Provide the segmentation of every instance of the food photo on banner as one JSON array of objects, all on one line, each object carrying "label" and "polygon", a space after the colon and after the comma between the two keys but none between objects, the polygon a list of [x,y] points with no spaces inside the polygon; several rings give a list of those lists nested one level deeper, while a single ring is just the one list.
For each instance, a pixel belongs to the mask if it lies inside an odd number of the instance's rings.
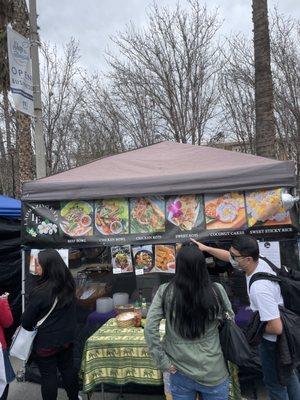
[{"label": "food photo on banner", "polygon": [[267,226],[284,225],[288,225],[292,223],[289,212],[285,210],[281,198],[285,190],[281,188],[278,188],[273,190],[263,190],[251,192],[246,192],[246,204],[248,221],[249,227],[258,226]]},{"label": "food photo on banner", "polygon": [[129,205],[127,199],[107,199],[105,200],[100,200],[95,202],[95,227],[99,234],[106,236],[110,235],[127,234],[129,233]]},{"label": "food photo on banner", "polygon": [[168,245],[164,244],[162,245],[156,245],[154,246],[155,250],[155,266],[153,272],[174,273],[175,273],[175,254],[176,250],[175,245],[172,244]]},{"label": "food photo on banner", "polygon": [[134,198],[130,199],[130,234],[148,233],[165,232],[165,206],[164,197],[160,196],[153,196],[151,197],[146,197]]},{"label": "food photo on banner", "polygon": [[93,227],[93,222],[94,218],[93,216],[94,206],[93,202],[83,201],[72,201],[61,203],[60,216],[59,227],[60,225],[60,232],[68,237],[72,237],[93,236],[94,232]]},{"label": "food photo on banner", "polygon": [[[204,230],[203,198],[201,195],[191,194],[193,195],[184,195],[172,196],[166,199],[166,213],[168,225],[169,229],[172,230],[178,234],[182,232],[186,232],[196,230]],[[174,226],[178,228],[174,231]]]},{"label": "food photo on banner", "polygon": [[245,201],[244,194],[240,192],[232,192],[232,193],[208,195],[204,195],[205,201],[205,212],[206,228],[209,230],[217,230],[240,229],[247,229],[247,222],[245,206]]},{"label": "food photo on banner", "polygon": [[153,246],[151,245],[145,245],[141,246],[133,246],[132,249],[134,264],[135,270],[135,274],[137,275],[141,275],[146,274],[151,272],[154,267],[154,257]]},{"label": "food photo on banner", "polygon": [[131,246],[129,245],[123,245],[125,246],[121,246],[111,247],[111,257],[113,269],[113,273],[116,274],[124,273],[133,272],[133,266],[131,252]]}]

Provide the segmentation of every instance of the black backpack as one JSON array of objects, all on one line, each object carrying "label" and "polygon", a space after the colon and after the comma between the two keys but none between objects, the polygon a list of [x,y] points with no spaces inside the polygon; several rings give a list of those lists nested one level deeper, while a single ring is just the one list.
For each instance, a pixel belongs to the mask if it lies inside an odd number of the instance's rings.
[{"label": "black backpack", "polygon": [[259,272],[253,275],[250,280],[249,287],[249,292],[251,286],[255,281],[264,279],[269,281],[278,282],[280,286],[281,292],[284,302],[284,306],[288,309],[299,315],[300,315],[300,271],[290,269],[285,266],[281,266],[281,268],[276,267],[271,261],[264,257],[260,256],[260,258],[267,263],[270,267],[277,275],[266,273]]}]

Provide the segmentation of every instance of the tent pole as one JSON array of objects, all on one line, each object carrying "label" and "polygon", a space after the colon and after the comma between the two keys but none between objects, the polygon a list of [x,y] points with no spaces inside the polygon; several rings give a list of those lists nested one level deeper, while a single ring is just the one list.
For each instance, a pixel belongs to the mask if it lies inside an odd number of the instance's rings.
[{"label": "tent pole", "polygon": [[22,284],[21,288],[22,302],[22,313],[24,313],[25,309],[25,250],[22,249],[21,251],[22,257]]},{"label": "tent pole", "polygon": [[[21,288],[22,304],[22,313],[24,313],[25,309],[25,250],[23,249],[21,250],[22,262],[22,284]],[[22,363],[22,368],[21,370],[17,372],[17,380],[20,381],[25,382],[25,373],[26,363],[24,360]]]}]

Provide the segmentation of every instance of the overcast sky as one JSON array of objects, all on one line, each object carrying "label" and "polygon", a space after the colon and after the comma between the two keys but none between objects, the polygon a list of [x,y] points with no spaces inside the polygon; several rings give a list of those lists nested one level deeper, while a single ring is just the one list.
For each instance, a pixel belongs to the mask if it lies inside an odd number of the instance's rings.
[{"label": "overcast sky", "polygon": [[[37,0],[37,5],[39,17],[38,23],[40,28],[40,35],[42,40],[61,46],[73,37],[80,42],[81,64],[91,72],[105,69],[104,53],[108,46],[113,49],[110,43],[110,36],[116,35],[118,31],[123,30],[129,22],[133,22],[136,26],[141,27],[147,23],[147,12],[154,0]],[[219,18],[224,21],[221,31],[221,35],[228,36],[232,32],[241,32],[252,37],[251,0],[208,0],[209,9],[213,10],[218,7]],[[294,17],[300,20],[300,0],[268,0],[269,11],[276,6],[280,12]],[[156,0],[157,4],[164,6],[175,7],[178,0]],[[180,4],[184,7],[186,0],[180,0]]]}]

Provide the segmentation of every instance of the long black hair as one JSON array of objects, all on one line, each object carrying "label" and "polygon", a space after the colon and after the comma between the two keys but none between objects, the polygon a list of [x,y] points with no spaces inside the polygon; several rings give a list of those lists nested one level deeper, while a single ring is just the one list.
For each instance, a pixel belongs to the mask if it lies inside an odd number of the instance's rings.
[{"label": "long black hair", "polygon": [[169,314],[170,322],[176,332],[182,337],[186,339],[192,339],[199,338],[205,331],[208,322],[215,319],[219,309],[218,302],[207,269],[204,255],[197,246],[192,243],[183,244],[176,257],[176,272],[175,276],[166,289],[163,296],[163,309],[166,315],[166,302],[169,302]]},{"label": "long black hair", "polygon": [[58,299],[58,306],[63,307],[69,304],[74,300],[75,294],[75,282],[68,268],[58,252],[52,249],[47,249],[38,253],[38,261],[42,268],[42,274],[39,278],[37,284],[36,291],[41,291],[49,293],[50,301],[53,302],[56,296]]}]

